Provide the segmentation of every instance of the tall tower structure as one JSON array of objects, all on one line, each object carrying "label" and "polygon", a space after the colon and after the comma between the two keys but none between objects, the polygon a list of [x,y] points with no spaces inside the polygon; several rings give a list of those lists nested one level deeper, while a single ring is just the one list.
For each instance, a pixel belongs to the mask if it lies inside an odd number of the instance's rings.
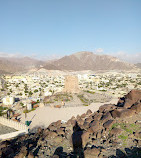
[{"label": "tall tower structure", "polygon": [[64,91],[70,93],[79,93],[80,91],[78,80],[78,77],[76,76],[68,75],[70,76],[66,76],[65,79],[65,86]]}]

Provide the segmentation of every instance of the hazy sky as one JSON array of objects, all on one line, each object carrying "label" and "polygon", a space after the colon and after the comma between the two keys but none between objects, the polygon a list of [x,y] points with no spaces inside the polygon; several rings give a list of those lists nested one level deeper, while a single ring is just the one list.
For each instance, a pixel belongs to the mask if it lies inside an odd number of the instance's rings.
[{"label": "hazy sky", "polygon": [[137,60],[141,59],[141,0],[0,0],[0,56],[6,56],[23,55],[34,56],[42,58],[51,56],[52,57],[67,55],[80,51],[91,51],[99,53],[109,54],[114,55],[122,57],[120,58],[129,57],[132,61],[132,56],[133,54],[138,57],[133,60]]}]

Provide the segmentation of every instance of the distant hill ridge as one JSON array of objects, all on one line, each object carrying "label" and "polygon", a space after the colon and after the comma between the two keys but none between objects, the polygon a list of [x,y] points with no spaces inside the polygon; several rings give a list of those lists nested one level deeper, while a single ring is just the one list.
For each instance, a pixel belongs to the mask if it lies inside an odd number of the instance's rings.
[{"label": "distant hill ridge", "polygon": [[49,63],[50,64],[49,66],[47,62],[46,66],[43,68],[50,69],[50,65],[52,65],[52,69],[53,68],[60,70],[71,70],[75,71],[86,70],[93,70],[91,71],[100,70],[129,70],[134,68],[136,67],[132,64],[127,63],[119,60],[118,58],[107,55],[98,55],[91,52],[80,52],[67,56],[62,57],[62,58],[55,61]]},{"label": "distant hill ridge", "polygon": [[141,69],[141,63],[137,63],[137,64],[134,65]]},{"label": "distant hill ridge", "polygon": [[23,71],[32,69],[33,68],[38,68],[41,66],[39,65],[44,65],[44,63],[45,62],[41,61],[27,57],[21,58],[4,57],[0,57],[0,73],[11,73]]},{"label": "distant hill ridge", "polygon": [[61,58],[56,60],[48,61],[47,62],[35,59],[29,57],[19,58],[8,58],[0,57],[0,73],[12,73],[16,72],[27,71],[35,68],[40,69],[41,67],[47,70],[69,70],[76,71],[89,70],[93,71],[102,70],[131,70],[135,68],[139,65],[130,64],[126,62],[121,61],[117,58],[109,55],[101,55],[95,54],[91,52],[84,51],[82,52],[78,52],[68,56],[65,56]]}]

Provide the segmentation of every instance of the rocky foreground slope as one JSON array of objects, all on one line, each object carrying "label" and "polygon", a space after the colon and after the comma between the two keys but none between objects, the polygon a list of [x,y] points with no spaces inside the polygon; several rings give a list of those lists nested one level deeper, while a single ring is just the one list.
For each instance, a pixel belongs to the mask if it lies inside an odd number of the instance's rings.
[{"label": "rocky foreground slope", "polygon": [[60,120],[49,125],[48,128],[37,128],[37,131],[24,136],[21,136],[11,140],[4,141],[0,143],[0,157],[13,158],[11,157],[18,158],[29,157],[27,158],[37,157],[46,158],[44,157],[61,158],[73,158],[77,157],[94,158],[127,158],[125,157],[133,158],[137,158],[141,157],[141,90],[133,90],[123,98],[118,101],[117,105],[105,105],[101,106],[97,112],[92,113],[92,111],[90,110],[80,116],[73,117],[65,123]]}]

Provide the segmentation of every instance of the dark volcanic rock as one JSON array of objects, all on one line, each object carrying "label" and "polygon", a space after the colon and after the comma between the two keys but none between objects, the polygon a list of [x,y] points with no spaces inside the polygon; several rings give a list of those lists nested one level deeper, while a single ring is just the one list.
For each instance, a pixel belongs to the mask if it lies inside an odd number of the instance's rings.
[{"label": "dark volcanic rock", "polygon": [[93,116],[94,120],[100,120],[103,114],[104,113],[99,112],[99,114],[97,111],[96,114],[95,112]]},{"label": "dark volcanic rock", "polygon": [[[20,158],[27,157],[25,158],[39,157],[43,158],[45,157],[49,158],[52,157],[56,158],[61,157],[61,158],[78,157],[92,158],[116,157],[127,156],[131,157],[135,155],[134,157],[140,156],[138,150],[141,145],[141,110],[140,93],[137,91],[132,91],[124,98],[120,99],[117,105],[112,105],[110,104],[101,106],[97,112],[93,113],[89,110],[85,113],[80,116],[73,117],[65,123],[61,123],[61,120],[51,123],[46,129],[38,128],[35,133],[31,133],[6,141],[0,142],[0,157],[5,158]],[[131,147],[137,147],[134,151]],[[128,154],[127,150],[132,150]],[[124,151],[124,155],[122,152],[119,151]],[[133,152],[133,154],[130,153]]]},{"label": "dark volcanic rock", "polygon": [[84,153],[85,157],[88,158],[97,158],[100,153],[100,149],[96,148],[91,149],[89,148],[85,150]]},{"label": "dark volcanic rock", "polygon": [[121,113],[121,110],[120,109],[116,109],[111,112],[113,118],[120,117]]},{"label": "dark volcanic rock", "polygon": [[123,130],[118,128],[114,128],[110,131],[110,135],[119,135],[122,131]]},{"label": "dark volcanic rock", "polygon": [[103,124],[109,120],[113,118],[112,117],[110,113],[111,112],[106,112],[106,113],[102,115],[101,120]]},{"label": "dark volcanic rock", "polygon": [[124,105],[124,108],[130,108],[133,104],[134,103],[133,100],[127,99],[126,100],[126,101]]},{"label": "dark volcanic rock", "polygon": [[117,108],[112,104],[105,104],[99,107],[99,112],[103,113],[107,111],[109,111],[114,108]]},{"label": "dark volcanic rock", "polygon": [[89,108],[86,113],[86,115],[88,115],[92,114],[92,112]]},{"label": "dark volcanic rock", "polygon": [[120,111],[120,118],[131,117],[135,114],[135,111],[130,109],[128,109]]},{"label": "dark volcanic rock", "polygon": [[132,100],[133,103],[138,102],[140,102],[141,100],[141,90],[131,90],[125,97],[125,99],[129,99]]},{"label": "dark volcanic rock", "polygon": [[115,121],[113,120],[109,120],[103,124],[104,128],[108,129],[112,127],[112,126]]},{"label": "dark volcanic rock", "polygon": [[136,113],[140,113],[141,111],[141,103],[137,104],[136,104],[131,107],[131,110],[135,110]]}]

